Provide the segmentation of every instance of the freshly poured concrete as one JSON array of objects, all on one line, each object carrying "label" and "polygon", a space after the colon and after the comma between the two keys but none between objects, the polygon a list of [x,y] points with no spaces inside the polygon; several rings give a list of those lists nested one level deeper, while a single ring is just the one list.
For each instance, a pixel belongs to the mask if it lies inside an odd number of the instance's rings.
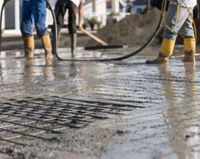
[{"label": "freshly poured concrete", "polygon": [[[120,111],[123,113],[119,115],[106,114],[108,118],[103,120],[97,119],[92,119],[90,123],[85,127],[76,129],[68,128],[61,134],[44,133],[40,136],[52,138],[52,141],[39,140],[32,138],[23,136],[14,140],[18,142],[24,142],[29,144],[29,146],[20,146],[0,140],[2,154],[6,158],[31,158],[88,159],[151,159],[200,159],[200,125],[199,121],[200,115],[200,65],[198,61],[194,64],[184,64],[179,57],[172,58],[168,65],[145,65],[145,59],[154,58],[157,54],[150,53],[151,48],[144,53],[124,61],[106,62],[81,62],[59,61],[55,58],[51,60],[45,60],[44,55],[39,49],[35,58],[30,60],[23,59],[23,52],[2,52],[0,55],[0,72],[1,102],[8,102],[12,103],[13,100],[27,100],[27,97],[32,98],[49,99],[60,98],[60,100],[67,98],[76,100],[78,99],[90,101],[118,103],[125,106],[130,105],[133,107],[128,111]],[[106,52],[99,51],[89,52],[79,49],[75,57],[80,59],[91,58],[102,58],[115,56],[116,52],[123,52],[123,50],[114,50]],[[59,56],[71,58],[69,53],[62,52]]]}]

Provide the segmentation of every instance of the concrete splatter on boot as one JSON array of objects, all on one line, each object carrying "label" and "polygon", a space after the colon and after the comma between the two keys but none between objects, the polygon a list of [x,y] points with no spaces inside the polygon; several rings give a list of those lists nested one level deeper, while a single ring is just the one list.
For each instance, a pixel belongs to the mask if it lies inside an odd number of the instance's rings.
[{"label": "concrete splatter on boot", "polygon": [[29,59],[34,58],[34,49],[35,47],[34,36],[28,36],[30,37],[25,37],[23,38],[24,42],[24,45],[25,57]]},{"label": "concrete splatter on boot", "polygon": [[156,59],[150,60],[148,60],[144,63],[149,64],[165,64],[169,62],[169,58],[167,57],[165,57],[160,54],[159,55]]},{"label": "concrete splatter on boot", "polygon": [[149,64],[164,64],[169,62],[169,58],[173,53],[174,48],[175,44],[175,40],[167,39],[163,39],[160,52],[158,57],[156,59],[152,60],[148,60],[144,63]]},{"label": "concrete splatter on boot", "polygon": [[43,47],[45,51],[45,57],[49,59],[51,59],[53,56],[52,51],[52,47],[50,38],[49,34],[45,35],[44,35],[40,38],[42,39]]},{"label": "concrete splatter on boot", "polygon": [[194,63],[195,61],[196,44],[196,42],[195,38],[188,38],[184,39],[184,50],[185,56],[184,54],[183,62],[190,62]]}]

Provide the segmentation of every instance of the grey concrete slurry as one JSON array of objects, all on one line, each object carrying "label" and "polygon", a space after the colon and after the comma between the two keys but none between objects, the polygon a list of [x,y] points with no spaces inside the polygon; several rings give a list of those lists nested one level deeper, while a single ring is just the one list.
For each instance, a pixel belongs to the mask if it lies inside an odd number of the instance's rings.
[{"label": "grey concrete slurry", "polygon": [[[179,57],[172,58],[170,63],[165,65],[145,65],[144,61],[150,57],[141,55],[124,61],[112,62],[71,62],[59,61],[55,58],[51,60],[45,60],[44,55],[39,49],[34,59],[26,60],[21,52],[2,52],[0,55],[0,126],[0,151],[3,158],[33,158],[86,159],[186,159],[200,159],[200,125],[199,121],[200,115],[200,63],[197,61],[195,65],[190,63],[184,64]],[[115,50],[108,53],[85,51],[81,54],[77,53],[76,58],[100,58],[115,55]],[[61,53],[62,57],[66,56],[70,57],[69,53],[67,54]]]}]

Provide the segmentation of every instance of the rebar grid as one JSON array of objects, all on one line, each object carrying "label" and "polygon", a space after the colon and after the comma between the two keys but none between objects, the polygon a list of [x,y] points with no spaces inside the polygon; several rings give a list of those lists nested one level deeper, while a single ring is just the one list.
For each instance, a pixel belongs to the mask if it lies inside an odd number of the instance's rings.
[{"label": "rebar grid", "polygon": [[66,129],[73,128],[83,128],[94,120],[97,119],[107,119],[111,115],[116,114],[121,115],[128,112],[133,110],[135,108],[143,108],[132,103],[125,103],[118,100],[114,101],[90,100],[82,99],[74,99],[62,97],[51,96],[51,97],[38,98],[28,97],[24,98],[23,100],[19,99],[9,99],[0,102],[0,141],[12,143],[12,144],[27,145],[27,144],[16,142],[14,139],[22,137],[29,137],[42,140],[50,141],[51,139],[41,136],[41,134],[50,133],[63,133]]}]

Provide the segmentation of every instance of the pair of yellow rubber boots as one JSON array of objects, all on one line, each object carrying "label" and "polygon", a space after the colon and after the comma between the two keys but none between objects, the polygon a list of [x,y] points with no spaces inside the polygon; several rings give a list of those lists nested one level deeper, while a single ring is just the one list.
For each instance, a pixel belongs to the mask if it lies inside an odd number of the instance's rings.
[{"label": "pair of yellow rubber boots", "polygon": [[[34,56],[35,43],[34,36],[28,36],[30,37],[25,37],[24,39],[24,43],[25,57],[28,58],[33,58]],[[52,47],[50,37],[47,33],[47,35],[43,35],[41,38],[44,50],[45,50],[45,57],[49,59],[53,57],[52,52]]]},{"label": "pair of yellow rubber boots", "polygon": [[[175,40],[167,39],[163,39],[160,52],[159,55],[156,59],[152,60],[148,60],[147,59],[146,64],[163,64],[168,62],[169,61],[169,57],[173,54],[175,44]],[[193,62],[194,64],[195,60],[196,44],[196,42],[195,38],[185,38],[184,41],[184,52],[185,54],[183,60],[185,62]]]}]

